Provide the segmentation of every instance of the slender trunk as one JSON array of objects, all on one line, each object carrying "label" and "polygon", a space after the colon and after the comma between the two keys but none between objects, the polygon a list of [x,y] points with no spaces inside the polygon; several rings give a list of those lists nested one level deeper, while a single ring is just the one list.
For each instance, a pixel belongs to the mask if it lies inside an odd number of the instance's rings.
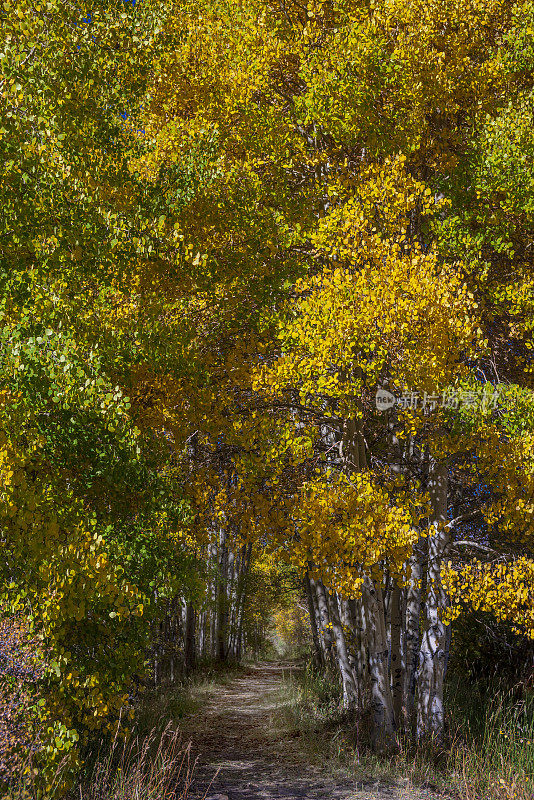
[{"label": "slender trunk", "polygon": [[227,579],[228,557],[228,551],[226,543],[226,530],[221,527],[219,539],[219,571],[217,591],[217,647],[216,656],[218,660],[223,661],[226,659],[227,647]]},{"label": "slender trunk", "polygon": [[378,752],[387,752],[393,750],[395,745],[393,704],[388,667],[388,650],[386,637],[384,599],[381,585],[370,578],[366,578],[363,587],[363,598],[369,646],[369,662],[371,685],[371,703],[373,715],[373,747]]},{"label": "slender trunk", "polygon": [[342,685],[342,703],[344,708],[349,709],[354,708],[357,703],[357,692],[353,674],[349,659],[345,636],[339,613],[338,600],[335,593],[330,596],[329,606],[331,611],[332,628],[335,644],[335,653],[341,677]]},{"label": "slender trunk", "polygon": [[402,631],[402,618],[403,614],[402,603],[403,598],[401,589],[396,580],[392,586],[390,601],[390,661],[391,681],[393,701],[393,710],[396,730],[400,730],[402,723],[403,693],[403,669],[401,649]]},{"label": "slender trunk", "polygon": [[217,566],[218,562],[218,551],[216,543],[210,544],[210,557],[212,577],[210,592],[210,606],[209,610],[210,618],[210,657],[214,660],[217,656],[217,652],[218,632],[217,628],[218,620],[217,608],[218,588],[219,579]]},{"label": "slender trunk", "polygon": [[405,701],[405,728],[407,733],[413,734],[415,723],[415,707],[416,679],[420,641],[421,588],[422,577],[421,554],[421,544],[417,543],[409,562],[410,575],[407,590],[405,624],[405,660],[406,664],[404,693]]},{"label": "slender trunk", "polygon": [[317,619],[312,593],[312,589],[310,581],[309,574],[306,572],[304,579],[304,584],[306,592],[311,631],[314,648],[314,658],[316,666],[320,669],[324,666],[323,659],[323,655],[319,638],[319,635]]},{"label": "slender trunk", "polygon": [[353,605],[355,601],[340,599],[340,615],[346,638],[349,661],[357,696],[355,705],[359,705],[361,697],[361,690],[359,660],[359,647],[358,632],[356,626],[355,615]]},{"label": "slender trunk", "polygon": [[187,674],[191,672],[195,665],[196,656],[195,647],[195,612],[191,602],[187,602],[185,611],[184,642],[184,661],[185,671]]},{"label": "slender trunk", "polygon": [[370,707],[372,694],[371,687],[371,679],[369,653],[370,653],[370,638],[369,621],[362,589],[362,596],[357,602],[357,609],[360,624],[359,629],[359,661],[361,669],[360,683],[361,689],[361,700],[362,708]]},{"label": "slender trunk", "polygon": [[324,644],[326,657],[325,660],[327,666],[330,667],[333,665],[333,643],[329,612],[325,588],[321,580],[314,581],[316,592],[320,623]]},{"label": "slender trunk", "polygon": [[430,536],[428,542],[427,593],[425,608],[425,615],[419,662],[418,681],[417,734],[418,739],[429,737],[442,737],[444,730],[444,712],[443,699],[446,653],[447,627],[441,619],[441,612],[446,608],[447,598],[441,580],[441,566],[448,553],[449,543],[449,533],[446,527],[447,515],[448,469],[446,462],[439,462],[432,465],[429,477],[429,492],[432,512]]},{"label": "slender trunk", "polygon": [[360,598],[347,601],[347,607],[353,639],[352,643],[353,649],[353,668],[359,695],[359,704],[361,708],[365,705],[366,691],[368,683],[367,666],[367,650],[363,642],[364,631],[362,621],[362,602]]},{"label": "slender trunk", "polygon": [[313,605],[315,620],[316,618],[319,644],[321,652],[321,658],[322,668],[325,669],[328,665],[328,659],[329,655],[327,649],[327,644],[323,630],[321,616],[319,608],[316,582],[313,578],[309,578],[310,583],[311,597]]},{"label": "slender trunk", "polygon": [[227,619],[227,648],[228,654],[231,658],[235,658],[235,631],[237,604],[237,579],[238,559],[235,554],[233,549],[230,549],[228,555],[228,581],[227,602],[228,606]]},{"label": "slender trunk", "polygon": [[205,651],[205,637],[206,615],[206,611],[202,611],[198,616],[198,654],[201,659],[204,655]]},{"label": "slender trunk", "polygon": [[247,597],[248,579],[248,575],[252,551],[252,545],[250,542],[242,549],[242,557],[239,575],[238,602],[236,617],[236,659],[240,660],[243,654],[245,639],[243,627],[245,607]]}]

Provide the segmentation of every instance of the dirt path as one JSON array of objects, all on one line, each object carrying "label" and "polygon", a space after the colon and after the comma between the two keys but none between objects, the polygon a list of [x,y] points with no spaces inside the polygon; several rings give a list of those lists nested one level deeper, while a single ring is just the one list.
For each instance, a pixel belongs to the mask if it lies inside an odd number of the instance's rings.
[{"label": "dirt path", "polygon": [[330,770],[308,764],[303,753],[299,751],[298,741],[276,724],[284,675],[288,676],[289,667],[281,665],[260,664],[233,678],[226,684],[213,687],[203,699],[202,708],[183,721],[184,734],[192,740],[194,752],[198,759],[190,800],[197,800],[204,797],[216,800],[397,800],[403,799],[422,800],[431,796],[423,790],[415,794],[395,787],[380,787],[370,782],[355,781],[347,775],[333,776]]}]

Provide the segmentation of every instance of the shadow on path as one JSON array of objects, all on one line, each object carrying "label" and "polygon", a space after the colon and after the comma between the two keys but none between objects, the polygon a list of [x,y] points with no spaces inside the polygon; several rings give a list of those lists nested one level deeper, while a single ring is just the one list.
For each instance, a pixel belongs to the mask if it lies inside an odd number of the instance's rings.
[{"label": "shadow on path", "polygon": [[[346,778],[335,778],[325,769],[307,763],[294,738],[276,727],[273,717],[280,709],[280,692],[285,677],[289,677],[292,669],[289,665],[263,663],[250,668],[224,685],[215,686],[209,693],[201,710],[183,721],[184,735],[192,740],[194,753],[198,760],[190,796],[192,800],[199,800],[203,797],[220,800],[398,800],[402,797],[415,798],[414,794],[403,794],[394,787],[381,788]],[[421,792],[417,798],[428,798],[428,794]]]}]

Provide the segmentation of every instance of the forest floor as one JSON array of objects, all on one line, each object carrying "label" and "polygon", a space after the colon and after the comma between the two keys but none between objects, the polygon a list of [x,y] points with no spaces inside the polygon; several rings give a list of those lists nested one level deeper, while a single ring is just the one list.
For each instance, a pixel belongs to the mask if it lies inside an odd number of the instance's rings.
[{"label": "forest floor", "polygon": [[425,789],[414,789],[360,778],[345,768],[334,766],[330,763],[312,764],[297,735],[283,724],[284,685],[290,676],[291,666],[282,664],[260,663],[231,676],[223,683],[214,683],[200,691],[195,712],[185,716],[180,725],[183,735],[192,742],[192,752],[198,760],[189,797],[193,799],[228,800],[424,800],[436,796]]}]

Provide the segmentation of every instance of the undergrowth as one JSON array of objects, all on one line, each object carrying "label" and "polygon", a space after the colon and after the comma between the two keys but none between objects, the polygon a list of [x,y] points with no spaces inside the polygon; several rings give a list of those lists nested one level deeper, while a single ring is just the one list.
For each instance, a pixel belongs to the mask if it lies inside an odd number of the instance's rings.
[{"label": "undergrowth", "polygon": [[136,737],[118,749],[113,746],[108,755],[97,762],[90,780],[84,786],[80,785],[77,797],[81,800],[187,800],[194,769],[194,763],[191,757],[190,745],[183,742],[180,733],[169,724],[161,733],[155,730],[142,740]]},{"label": "undergrowth", "polygon": [[[173,686],[142,689],[134,703],[135,718],[129,736],[117,735],[114,740],[103,739],[84,752],[84,767],[73,789],[65,800],[187,800],[195,766],[189,742],[183,739],[180,733],[180,720],[186,716],[199,713],[206,697],[213,693],[214,687],[223,685],[230,680],[241,667],[223,667],[210,663],[202,665],[187,679]],[[37,772],[29,762],[24,771],[24,777],[0,792],[0,800],[44,800],[36,778]],[[56,777],[46,795],[46,800],[54,800],[64,794],[54,788],[62,785],[62,765],[59,764]]]},{"label": "undergrowth", "polygon": [[450,693],[451,725],[456,730],[457,744],[451,750],[449,762],[456,781],[466,800],[478,800],[482,798],[505,800],[532,800],[534,796],[534,695],[523,690],[518,696],[494,683],[484,687],[474,684],[466,691],[465,687],[453,686]]},{"label": "undergrowth", "polygon": [[[163,730],[155,729],[142,738],[134,735],[127,740],[116,738],[106,752],[95,759],[92,766],[64,800],[187,800],[195,766],[189,743],[184,742],[179,731],[169,723]],[[2,800],[44,800],[35,771],[28,768],[22,778],[2,795]],[[47,799],[65,796],[59,789],[62,784],[62,768],[59,764],[55,779],[45,795]]]},{"label": "undergrowth", "polygon": [[115,741],[104,756],[99,754],[88,761],[93,764],[80,783],[71,800],[187,800],[196,762],[191,754],[190,742],[183,740],[179,731],[181,718],[200,712],[206,697],[212,695],[215,686],[219,687],[230,681],[243,668],[238,665],[219,665],[211,662],[200,665],[187,679],[176,685],[154,689],[147,688],[140,695],[136,704],[133,731],[127,742],[120,747]]},{"label": "undergrowth", "polygon": [[519,698],[497,686],[475,687],[471,690],[453,683],[449,688],[449,704],[448,733],[445,742],[416,748],[405,740],[399,741],[399,751],[395,756],[379,757],[371,751],[369,737],[369,718],[364,714],[349,714],[340,710],[339,688],[336,679],[307,670],[296,679],[285,682],[280,703],[282,724],[293,735],[298,735],[310,759],[347,769],[364,779],[372,778],[387,783],[401,783],[429,788],[446,795],[464,800],[534,800],[534,695]]}]

